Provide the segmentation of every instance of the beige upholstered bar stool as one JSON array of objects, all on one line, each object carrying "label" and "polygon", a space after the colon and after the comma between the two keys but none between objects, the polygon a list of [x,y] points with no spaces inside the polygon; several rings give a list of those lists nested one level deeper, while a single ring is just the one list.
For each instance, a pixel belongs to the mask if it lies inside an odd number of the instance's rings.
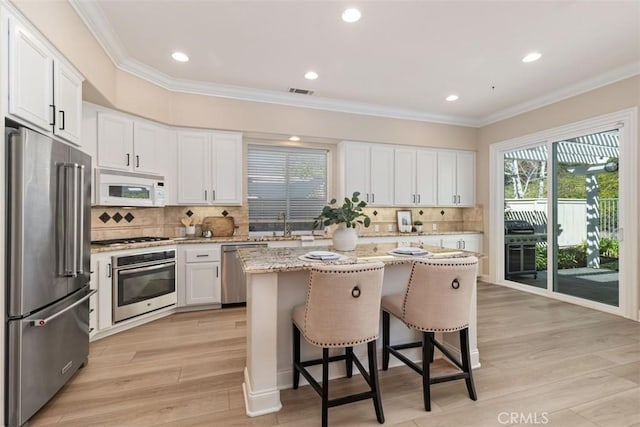
[{"label": "beige upholstered bar stool", "polygon": [[[384,263],[369,263],[367,264],[333,265],[319,265],[311,270],[307,293],[306,304],[293,308],[293,389],[298,388],[301,373],[322,399],[322,427],[328,426],[328,408],[371,398],[373,402],[378,422],[384,424],[384,418],[379,388],[376,357],[376,342],[379,332],[380,300],[384,269]],[[329,400],[329,362],[346,361],[346,377],[351,377],[354,363],[370,387],[370,391]],[[311,345],[322,347],[322,358],[308,361],[300,361],[300,332]],[[369,367],[368,373],[353,352],[353,346],[367,343]],[[309,366],[322,364],[322,386],[317,382],[306,369]],[[329,348],[345,348],[344,354],[329,357]]]},{"label": "beige upholstered bar stool", "polygon": [[[461,379],[465,380],[469,396],[473,400],[477,399],[470,362],[469,339],[468,331],[473,287],[475,286],[479,260],[475,257],[458,258],[421,260],[414,262],[408,284],[404,294],[389,295],[382,298],[383,327],[383,370],[388,370],[390,353],[422,376],[424,405],[426,411],[431,411],[430,384]],[[390,345],[390,314],[399,319],[408,327],[422,332],[422,340],[418,342]],[[430,367],[433,361],[434,345],[461,371],[453,374],[431,378]],[[459,330],[461,361],[435,339],[434,332],[454,332]],[[422,367],[408,359],[400,350],[421,347],[422,351]]]}]

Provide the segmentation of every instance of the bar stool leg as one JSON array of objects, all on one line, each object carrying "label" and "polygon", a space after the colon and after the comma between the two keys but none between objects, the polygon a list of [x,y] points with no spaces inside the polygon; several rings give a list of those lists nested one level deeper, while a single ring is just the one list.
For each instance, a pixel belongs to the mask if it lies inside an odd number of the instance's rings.
[{"label": "bar stool leg", "polygon": [[352,378],[353,364],[353,347],[346,347],[345,349],[345,353],[346,359],[345,357],[346,369],[346,377],[348,378]]},{"label": "bar stool leg", "polygon": [[297,366],[300,362],[300,331],[294,323],[293,325],[293,389],[298,389],[300,373]]},{"label": "bar stool leg", "polygon": [[422,349],[422,374],[423,396],[425,411],[431,411],[430,392],[430,360],[432,360],[434,332],[423,332]]},{"label": "bar stool leg", "polygon": [[468,374],[468,376],[465,380],[469,396],[472,400],[476,401],[477,397],[472,374],[472,368],[470,364],[470,356],[469,341],[468,328],[460,330],[460,340],[461,348],[462,364],[464,372]]},{"label": "bar stool leg", "polygon": [[322,365],[322,427],[328,427],[328,413],[329,379],[329,348],[323,348]]},{"label": "bar stool leg", "polygon": [[382,335],[383,339],[382,353],[383,355],[383,365],[382,367],[384,371],[388,370],[389,364],[390,353],[388,347],[390,343],[390,315],[387,311],[382,311],[383,329]]},{"label": "bar stool leg", "polygon": [[371,382],[371,386],[373,394],[373,401],[377,419],[380,424],[384,424],[385,420],[382,405],[380,391],[378,376],[377,362],[376,339],[368,343],[369,374]]}]

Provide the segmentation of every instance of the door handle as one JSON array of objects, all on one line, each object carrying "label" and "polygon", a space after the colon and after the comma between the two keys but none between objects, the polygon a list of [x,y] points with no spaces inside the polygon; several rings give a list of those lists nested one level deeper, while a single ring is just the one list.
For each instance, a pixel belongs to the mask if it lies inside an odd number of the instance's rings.
[{"label": "door handle", "polygon": [[97,292],[97,290],[93,290],[79,300],[69,306],[58,312],[46,318],[42,319],[36,319],[32,321],[32,326],[41,327],[45,326],[51,321],[72,309],[76,307],[87,300]]},{"label": "door handle", "polygon": [[84,173],[85,165],[76,165],[76,173],[78,177],[77,181],[78,185],[76,189],[77,194],[76,198],[77,202],[76,206],[78,230],[77,235],[77,244],[76,246],[77,250],[76,254],[77,260],[76,270],[77,274],[84,274],[83,264],[84,240]]}]

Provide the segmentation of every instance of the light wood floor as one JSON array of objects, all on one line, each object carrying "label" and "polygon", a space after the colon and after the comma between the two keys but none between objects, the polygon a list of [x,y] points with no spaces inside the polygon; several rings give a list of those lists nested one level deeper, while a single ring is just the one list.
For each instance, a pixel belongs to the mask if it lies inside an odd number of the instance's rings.
[{"label": "light wood floor", "polygon": [[[468,399],[463,381],[432,386],[432,413],[423,412],[419,376],[403,366],[381,373],[381,386],[386,425],[407,427],[533,425],[566,427],[599,426],[623,427],[640,424],[640,324],[614,316],[506,288],[480,283],[478,294],[479,345],[482,367],[474,371],[479,398],[476,403]],[[242,393],[246,323],[243,309],[177,314],[91,344],[90,362],[33,420],[30,426],[133,426],[318,426],[320,417],[319,398],[309,387],[282,391],[283,409],[277,413],[254,418],[245,417]],[[378,426],[370,400],[357,403],[330,409],[329,420],[331,426]],[[343,379],[332,382],[333,391],[347,391],[364,380],[355,376],[350,382]]]}]

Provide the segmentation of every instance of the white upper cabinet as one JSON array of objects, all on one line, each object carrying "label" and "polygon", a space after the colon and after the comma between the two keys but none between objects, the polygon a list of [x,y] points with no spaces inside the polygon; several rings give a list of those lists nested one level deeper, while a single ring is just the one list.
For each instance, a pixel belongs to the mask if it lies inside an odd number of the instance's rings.
[{"label": "white upper cabinet", "polygon": [[209,136],[203,132],[197,132],[177,131],[178,160],[178,203],[187,204],[208,204],[209,178],[209,170],[210,166],[209,155]]},{"label": "white upper cabinet", "polygon": [[164,175],[161,155],[167,147],[167,130],[162,126],[126,115],[118,113],[99,111],[97,125],[98,166],[104,168],[160,175]]},{"label": "white upper cabinet", "polygon": [[242,205],[242,134],[229,132],[215,132],[177,131],[178,169],[178,204]]},{"label": "white upper cabinet", "polygon": [[438,181],[437,202],[438,206],[474,206],[475,202],[475,153],[471,152],[455,151],[439,151],[437,158]]},{"label": "white upper cabinet", "polygon": [[9,82],[8,87],[9,96],[8,109],[11,116],[21,121],[27,122],[45,133],[55,135],[75,144],[80,145],[82,77],[64,62],[53,49],[38,35],[30,30],[15,18],[9,17],[8,71]]},{"label": "white upper cabinet", "polygon": [[435,151],[423,149],[397,148],[395,152],[394,205],[401,206],[436,206],[437,167],[436,164],[437,154]]},{"label": "white upper cabinet", "polygon": [[393,162],[394,154],[393,148],[384,145],[346,142],[342,144],[342,164],[344,180],[344,197],[350,197],[356,191],[361,193],[360,198],[373,206],[393,205],[393,177],[394,166]]},{"label": "white upper cabinet", "polygon": [[133,166],[135,171],[156,174],[163,174],[161,157],[162,153],[166,148],[167,131],[162,127],[149,122],[135,121],[133,128],[133,139],[134,147]]},{"label": "white upper cabinet", "polygon": [[54,95],[56,111],[56,116],[54,128],[54,133],[69,141],[80,143],[81,139],[82,105],[82,79],[79,79],[76,73],[61,62],[54,62]]},{"label": "white upper cabinet", "polygon": [[97,165],[106,168],[128,171],[132,170],[133,141],[133,122],[130,118],[120,115],[102,112],[98,112],[98,132],[97,136],[98,152]]}]

